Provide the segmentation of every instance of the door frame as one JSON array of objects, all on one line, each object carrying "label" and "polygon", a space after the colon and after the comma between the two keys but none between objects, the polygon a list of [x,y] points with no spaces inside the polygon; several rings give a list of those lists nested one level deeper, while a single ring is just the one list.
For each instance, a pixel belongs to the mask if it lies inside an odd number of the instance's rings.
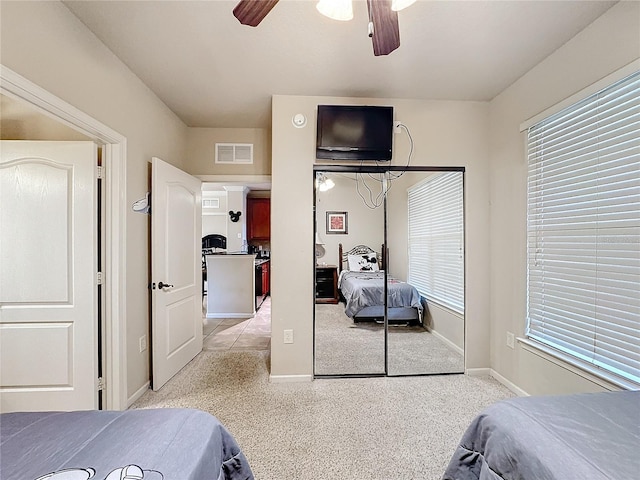
[{"label": "door frame", "polygon": [[105,408],[111,410],[122,410],[127,408],[126,370],[126,224],[126,148],[127,138],[8,68],[0,63],[0,93],[27,103],[36,110],[58,121],[83,134],[104,147],[103,165],[105,165],[103,180],[103,188],[105,196],[105,212],[103,238],[105,255],[103,265],[105,313],[104,317],[105,333]]}]

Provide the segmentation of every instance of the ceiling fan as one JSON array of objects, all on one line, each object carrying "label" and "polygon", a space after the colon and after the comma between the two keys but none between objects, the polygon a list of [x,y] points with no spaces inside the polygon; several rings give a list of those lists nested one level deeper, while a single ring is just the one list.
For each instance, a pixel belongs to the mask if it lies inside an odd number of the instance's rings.
[{"label": "ceiling fan", "polygon": [[[375,56],[388,55],[400,46],[398,15],[397,11],[413,3],[416,0],[367,0],[369,16],[368,31],[368,36],[371,37]],[[233,10],[233,14],[242,24],[255,27],[264,19],[278,2],[278,0],[241,0]],[[316,8],[326,16],[341,20],[352,19],[351,0],[320,0]],[[348,9],[348,14],[334,16],[336,3],[341,5]]]}]

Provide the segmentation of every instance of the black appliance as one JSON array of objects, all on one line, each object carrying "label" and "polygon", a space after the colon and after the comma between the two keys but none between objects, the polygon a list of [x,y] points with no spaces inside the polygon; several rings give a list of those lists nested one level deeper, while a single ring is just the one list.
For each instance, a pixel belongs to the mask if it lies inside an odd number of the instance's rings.
[{"label": "black appliance", "polygon": [[217,249],[215,248],[227,249],[227,240],[225,236],[217,234],[209,234],[202,238],[202,249],[204,250]]},{"label": "black appliance", "polygon": [[334,105],[318,105],[317,122],[316,158],[321,159],[344,160],[370,160],[387,161],[392,159],[393,121],[393,106]]}]

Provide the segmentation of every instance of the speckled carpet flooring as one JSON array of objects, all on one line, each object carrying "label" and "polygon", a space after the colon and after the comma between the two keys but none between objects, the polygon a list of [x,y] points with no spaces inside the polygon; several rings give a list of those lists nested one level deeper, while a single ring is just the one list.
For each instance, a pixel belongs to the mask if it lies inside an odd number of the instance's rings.
[{"label": "speckled carpet flooring", "polygon": [[[373,322],[354,322],[344,314],[344,302],[336,305],[326,304],[317,304],[315,310],[316,317],[315,334],[315,375],[365,374],[384,373],[384,325]],[[448,346],[444,342],[421,326],[390,326],[388,338],[389,345],[388,360],[389,375],[409,375],[443,373],[464,373],[464,361],[463,356]]]},{"label": "speckled carpet flooring", "polygon": [[249,460],[257,480],[410,480],[438,480],[467,425],[485,406],[514,395],[493,379],[460,375],[347,379],[323,379],[302,383],[268,383],[269,351],[226,350],[222,351],[204,351],[171,380],[159,392],[147,391],[131,408],[181,407],[202,409],[218,417],[235,437]]}]

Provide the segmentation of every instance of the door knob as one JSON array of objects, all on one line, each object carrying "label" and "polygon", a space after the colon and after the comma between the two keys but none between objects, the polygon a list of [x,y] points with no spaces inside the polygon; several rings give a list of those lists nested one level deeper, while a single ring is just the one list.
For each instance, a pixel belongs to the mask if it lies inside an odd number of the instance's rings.
[{"label": "door knob", "polygon": [[162,289],[165,288],[172,287],[175,285],[168,284],[161,281],[158,284],[158,288]]}]

